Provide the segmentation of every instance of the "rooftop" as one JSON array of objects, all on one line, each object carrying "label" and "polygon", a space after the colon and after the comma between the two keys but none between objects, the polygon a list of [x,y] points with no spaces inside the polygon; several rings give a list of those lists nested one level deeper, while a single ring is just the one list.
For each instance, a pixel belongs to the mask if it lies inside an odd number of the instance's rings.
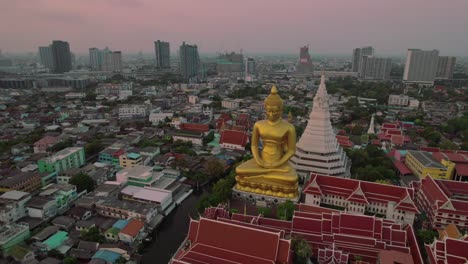
[{"label": "rooftop", "polygon": [[43,160],[48,163],[53,163],[57,161],[61,160],[75,153],[83,150],[83,147],[68,147],[54,154],[53,156],[45,158]]},{"label": "rooftop", "polygon": [[408,150],[408,153],[412,155],[415,159],[425,167],[438,168],[443,169],[447,169],[444,166],[433,159],[432,160],[432,155],[428,152],[422,151]]},{"label": "rooftop", "polygon": [[161,203],[167,199],[171,194],[171,192],[166,190],[148,187],[127,186],[120,192],[124,194],[133,196],[134,199],[146,200]]},{"label": "rooftop", "polygon": [[0,198],[11,200],[19,200],[29,195],[29,193],[20,191],[13,190],[11,191],[5,192],[4,194],[0,196]]},{"label": "rooftop", "polygon": [[7,225],[1,225],[0,228],[0,245],[4,244],[14,237],[21,233],[29,231],[29,226],[24,224],[11,224]]},{"label": "rooftop", "polygon": [[137,165],[132,168],[127,168],[120,170],[117,174],[124,176],[138,178],[146,178],[153,175],[152,174],[153,168],[148,166],[138,165]]}]

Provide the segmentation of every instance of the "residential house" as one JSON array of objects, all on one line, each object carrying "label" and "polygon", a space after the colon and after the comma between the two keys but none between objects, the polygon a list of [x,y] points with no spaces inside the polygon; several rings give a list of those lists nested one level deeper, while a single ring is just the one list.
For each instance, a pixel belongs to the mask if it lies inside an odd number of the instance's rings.
[{"label": "residential house", "polygon": [[41,184],[42,178],[38,172],[21,172],[17,174],[9,177],[0,181],[0,192],[5,192],[15,190],[26,192],[33,192],[41,188]]},{"label": "residential house", "polygon": [[51,197],[47,197],[35,196],[32,199],[27,202],[26,207],[28,212],[28,216],[34,218],[38,218],[43,220],[47,220],[55,216],[57,213],[58,208],[57,207],[57,203],[55,199]]},{"label": "residential house", "polygon": [[14,155],[19,155],[30,150],[30,146],[28,144],[22,143],[20,143],[13,146],[12,146],[11,150],[11,154]]},{"label": "residential house", "polygon": [[51,185],[44,187],[39,195],[41,197],[46,198],[55,199],[57,206],[58,214],[66,210],[72,206],[74,202],[78,197],[77,191],[75,185],[67,184],[51,184]]},{"label": "residential house", "polygon": [[132,168],[138,165],[142,165],[142,157],[140,154],[136,153],[126,153],[122,155],[120,155],[119,159],[121,169],[122,168]]},{"label": "residential house", "polygon": [[47,149],[52,146],[56,144],[60,140],[56,137],[50,136],[46,136],[41,139],[37,141],[32,145],[34,145],[33,150],[34,148],[34,153],[43,153],[47,152]]},{"label": "residential house", "polygon": [[146,186],[151,186],[156,180],[155,175],[153,172],[153,168],[148,166],[136,165],[136,166],[128,168],[123,169],[116,173],[116,181],[122,184],[127,183],[128,185],[139,186],[141,187]]},{"label": "residential house", "polygon": [[108,147],[101,151],[98,156],[98,162],[120,166],[120,161],[119,157],[125,153],[125,150],[120,148],[116,148]]},{"label": "residential house", "polygon": [[143,234],[144,228],[145,223],[137,219],[131,219],[127,225],[119,232],[119,240],[127,244],[132,244],[138,239],[142,239],[141,235]]},{"label": "residential house", "polygon": [[106,240],[107,240],[110,242],[117,242],[119,239],[119,235],[120,231],[126,227],[128,225],[129,221],[129,220],[120,219],[115,223],[114,223],[112,227],[108,229],[105,233]]},{"label": "residential house", "polygon": [[0,251],[2,256],[5,256],[14,246],[23,242],[30,237],[30,232],[28,224],[19,223],[17,224],[0,225]]},{"label": "residential house", "polygon": [[15,222],[19,219],[23,217],[27,216],[28,212],[26,205],[31,198],[30,193],[24,192],[13,190],[14,191],[9,191],[5,193],[0,196],[0,222],[6,223],[6,224]]}]

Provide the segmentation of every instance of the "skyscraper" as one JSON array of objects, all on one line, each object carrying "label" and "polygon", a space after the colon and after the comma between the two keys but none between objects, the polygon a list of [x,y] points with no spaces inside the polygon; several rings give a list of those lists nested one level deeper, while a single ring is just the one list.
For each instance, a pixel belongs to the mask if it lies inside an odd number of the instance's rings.
[{"label": "skyscraper", "polygon": [[71,54],[70,50],[69,43],[64,41],[54,40],[52,43],[51,48],[52,50],[54,67],[53,72],[56,73],[62,73],[70,71],[72,68],[72,63]]},{"label": "skyscraper", "polygon": [[221,76],[236,77],[242,77],[244,69],[243,70],[244,64],[243,53],[239,53],[231,52],[232,53],[228,53],[220,54],[217,59],[217,68],[218,74],[223,75]]},{"label": "skyscraper", "polygon": [[357,48],[353,50],[352,67],[352,71],[355,72],[359,72],[360,70],[360,65],[362,60],[362,56],[373,56],[374,54],[374,48],[370,46],[366,47]]},{"label": "skyscraper", "polygon": [[52,71],[54,68],[54,62],[52,50],[51,46],[48,46],[44,47],[39,47],[39,51],[40,63],[47,68]]},{"label": "skyscraper", "polygon": [[101,50],[97,48],[89,48],[90,60],[90,65],[92,70],[99,71],[107,71],[118,72],[122,71],[122,56],[121,51],[112,51],[107,48]]},{"label": "skyscraper", "polygon": [[184,42],[180,47],[179,53],[180,59],[180,73],[185,80],[192,81],[196,81],[198,78],[200,64],[198,50],[197,45],[189,45]]},{"label": "skyscraper", "polygon": [[350,176],[350,162],[345,152],[337,141],[330,119],[330,115],[328,99],[328,95],[326,89],[325,78],[322,74],[320,85],[313,100],[313,108],[310,114],[307,126],[297,144],[296,154],[289,160],[296,170],[298,174],[305,177],[309,177],[310,173],[316,173],[326,175],[349,178]]},{"label": "skyscraper", "polygon": [[436,76],[437,78],[444,79],[452,79],[456,61],[456,57],[446,56],[439,56],[437,69]]},{"label": "skyscraper", "polygon": [[391,63],[391,59],[387,58],[383,58],[372,56],[362,56],[359,74],[360,78],[368,80],[388,80],[390,77],[391,68],[392,64]]},{"label": "skyscraper", "polygon": [[97,71],[101,70],[101,66],[103,61],[103,52],[97,48],[90,48],[89,51],[90,58],[89,62],[91,67],[91,70],[96,71]]},{"label": "skyscraper", "polygon": [[297,72],[302,74],[306,74],[314,72],[313,71],[313,66],[309,52],[309,47],[307,46],[305,46],[300,48],[300,55],[299,62],[297,68]]},{"label": "skyscraper", "polygon": [[156,63],[155,64],[156,68],[161,69],[166,69],[170,68],[170,46],[168,42],[165,42],[158,40],[154,42],[155,48]]},{"label": "skyscraper", "polygon": [[252,58],[246,58],[245,63],[245,81],[250,82],[252,82],[254,78],[255,73],[256,75],[255,68],[255,60]]},{"label": "skyscraper", "polygon": [[428,50],[412,49],[408,49],[407,54],[404,72],[403,81],[406,83],[413,83],[428,84],[433,85],[437,70],[438,61],[439,57],[439,50]]}]

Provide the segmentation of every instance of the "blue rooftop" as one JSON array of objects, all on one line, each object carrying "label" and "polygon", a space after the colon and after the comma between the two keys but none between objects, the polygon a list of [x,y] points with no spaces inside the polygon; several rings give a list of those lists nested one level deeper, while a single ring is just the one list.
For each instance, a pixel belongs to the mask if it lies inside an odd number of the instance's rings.
[{"label": "blue rooftop", "polygon": [[114,227],[121,230],[126,227],[129,222],[128,220],[119,220],[111,227]]},{"label": "blue rooftop", "polygon": [[136,153],[131,153],[127,154],[127,157],[132,159],[136,159],[140,158],[141,155]]},{"label": "blue rooftop", "polygon": [[93,259],[102,259],[110,263],[114,263],[120,258],[121,254],[112,251],[104,250],[100,250],[96,252],[92,258]]}]

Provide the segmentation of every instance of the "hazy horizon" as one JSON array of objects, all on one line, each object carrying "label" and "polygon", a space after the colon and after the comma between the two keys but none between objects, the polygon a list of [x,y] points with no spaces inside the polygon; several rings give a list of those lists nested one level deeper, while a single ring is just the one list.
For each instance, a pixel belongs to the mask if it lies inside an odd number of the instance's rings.
[{"label": "hazy horizon", "polygon": [[117,49],[127,54],[140,52],[150,53],[154,50],[153,42],[159,39],[171,43],[171,53],[175,54],[183,40],[190,44],[197,44],[201,54],[214,54],[219,52],[243,50],[247,54],[298,54],[300,46],[309,45],[311,54],[333,54],[340,55],[351,54],[353,48],[370,45],[374,47],[377,55],[403,56],[408,48],[438,49],[441,55],[468,56],[468,36],[466,32],[468,1],[462,0],[439,1],[431,0],[397,0],[384,2],[368,0],[342,1],[338,0],[320,1],[301,1],[275,2],[263,0],[249,1],[245,0],[229,1],[204,0],[197,1],[103,0],[83,0],[79,1],[41,0],[30,1],[24,0],[4,1],[0,2],[0,33],[2,37],[0,48],[4,53],[14,53],[37,52],[38,46],[46,46],[54,40],[69,41],[72,52],[86,55],[90,47]]}]

